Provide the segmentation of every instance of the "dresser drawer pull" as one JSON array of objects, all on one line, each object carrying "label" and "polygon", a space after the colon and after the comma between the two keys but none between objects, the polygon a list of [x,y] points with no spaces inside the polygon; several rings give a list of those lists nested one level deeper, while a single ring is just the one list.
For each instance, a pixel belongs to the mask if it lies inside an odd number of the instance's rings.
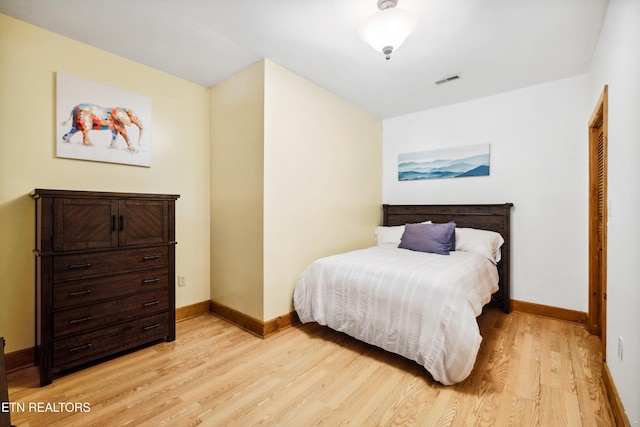
[{"label": "dresser drawer pull", "polygon": [[152,279],[146,279],[142,280],[142,284],[144,285],[145,284],[155,283],[159,281],[159,278],[154,278]]},{"label": "dresser drawer pull", "polygon": [[92,316],[88,316],[83,318],[77,319],[73,319],[68,322],[71,324],[75,324],[84,322],[89,321],[93,319]]},{"label": "dresser drawer pull", "polygon": [[78,269],[91,267],[92,265],[91,263],[88,263],[84,264],[76,264],[68,265],[67,269]]},{"label": "dresser drawer pull", "polygon": [[70,349],[69,350],[70,353],[73,352],[87,349],[91,347],[92,345],[91,343],[87,343],[87,344],[76,347],[74,347]]},{"label": "dresser drawer pull", "polygon": [[91,289],[87,289],[85,290],[74,292],[72,292],[67,295],[71,296],[77,296],[86,295],[92,293],[92,291]]},{"label": "dresser drawer pull", "polygon": [[143,331],[145,331],[157,328],[160,326],[160,323],[157,323],[150,325],[143,328]]},{"label": "dresser drawer pull", "polygon": [[142,304],[144,306],[142,307],[147,307],[159,304],[161,302],[158,300],[154,300],[156,301],[147,302]]},{"label": "dresser drawer pull", "polygon": [[158,255],[151,255],[149,256],[143,256],[143,261],[154,260],[160,258],[160,256]]}]

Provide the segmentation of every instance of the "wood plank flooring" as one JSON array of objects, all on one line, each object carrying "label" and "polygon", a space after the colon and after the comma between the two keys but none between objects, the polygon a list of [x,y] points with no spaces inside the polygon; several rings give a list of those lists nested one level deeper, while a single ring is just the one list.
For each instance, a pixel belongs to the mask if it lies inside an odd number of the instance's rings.
[{"label": "wood plank flooring", "polygon": [[[336,426],[346,425],[355,426],[614,426],[613,419],[602,381],[600,343],[581,325],[518,312],[507,315],[491,308],[478,318],[484,339],[474,370],[467,380],[454,386],[442,386],[416,363],[315,324],[295,326],[262,340],[209,313],[177,324],[177,341],[158,344],[56,379],[51,385],[39,388],[36,368],[9,373],[9,395],[13,404],[12,421],[15,426]],[[84,409],[71,411],[74,405]]]}]

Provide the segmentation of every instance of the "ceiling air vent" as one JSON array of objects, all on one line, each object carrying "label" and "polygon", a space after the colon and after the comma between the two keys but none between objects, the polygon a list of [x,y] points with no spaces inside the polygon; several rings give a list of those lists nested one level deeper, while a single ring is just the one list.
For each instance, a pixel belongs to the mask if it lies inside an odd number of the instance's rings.
[{"label": "ceiling air vent", "polygon": [[435,84],[439,85],[453,81],[461,78],[460,74],[457,74],[446,77],[445,77],[435,82]]}]

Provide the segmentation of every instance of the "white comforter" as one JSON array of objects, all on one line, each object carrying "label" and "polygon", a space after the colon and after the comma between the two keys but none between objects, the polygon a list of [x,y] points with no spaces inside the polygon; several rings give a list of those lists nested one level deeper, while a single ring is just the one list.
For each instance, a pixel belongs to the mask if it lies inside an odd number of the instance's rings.
[{"label": "white comforter", "polygon": [[412,251],[398,248],[392,243],[318,259],[304,271],[296,286],[294,294],[294,306],[303,323],[314,321],[415,361],[424,366],[436,380],[446,385],[463,381],[471,372],[482,340],[476,318],[498,287],[498,273],[494,264],[478,253],[456,251],[447,256]]}]

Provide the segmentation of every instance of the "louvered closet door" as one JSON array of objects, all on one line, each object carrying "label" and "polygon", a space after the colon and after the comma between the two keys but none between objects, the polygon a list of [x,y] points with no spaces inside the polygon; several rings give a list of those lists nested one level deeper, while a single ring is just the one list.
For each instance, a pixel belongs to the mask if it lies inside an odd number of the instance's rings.
[{"label": "louvered closet door", "polygon": [[597,245],[598,249],[597,254],[598,288],[601,289],[600,301],[601,313],[599,325],[599,334],[604,340],[605,328],[607,291],[606,288],[606,254],[605,256],[607,211],[606,200],[606,150],[604,130],[601,122],[597,131],[597,162],[598,166],[597,189]]},{"label": "louvered closet door", "polygon": [[607,261],[607,223],[609,214],[608,207],[607,185],[608,117],[608,88],[606,84],[588,123],[589,133],[589,238],[589,301],[588,330],[601,338],[603,360],[606,360],[606,339]]}]

